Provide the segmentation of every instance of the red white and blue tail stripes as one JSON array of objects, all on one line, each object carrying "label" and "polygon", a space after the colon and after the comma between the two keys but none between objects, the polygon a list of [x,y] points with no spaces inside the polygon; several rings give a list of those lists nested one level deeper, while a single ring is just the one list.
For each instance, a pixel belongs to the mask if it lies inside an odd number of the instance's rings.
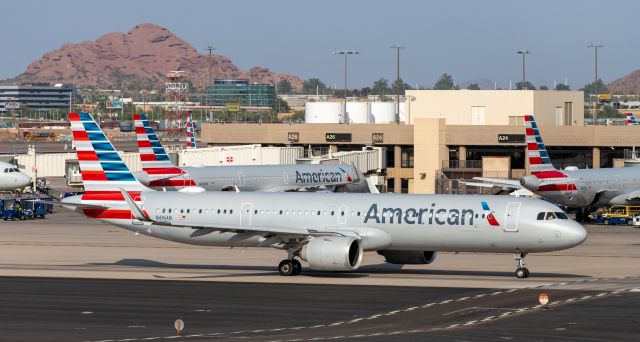
[{"label": "red white and blue tail stripes", "polygon": [[155,132],[151,126],[145,114],[134,114],[134,122],[141,161],[142,170],[151,175],[174,175],[183,174],[182,170],[175,166],[171,161],[167,153],[161,144]]},{"label": "red white and blue tail stripes", "polygon": [[629,112],[627,113],[626,114],[626,121],[627,125],[634,126],[640,125],[639,124],[636,118],[633,113]]},{"label": "red white and blue tail stripes", "polygon": [[192,115],[190,111],[187,115],[186,129],[187,139],[186,145],[188,149],[195,149],[196,147],[195,132],[194,124],[193,126]]},{"label": "red white and blue tail stripes", "polygon": [[556,170],[552,164],[546,148],[540,135],[540,133],[534,119],[533,115],[525,115],[526,140],[527,146],[527,151],[531,172],[533,174],[548,171],[552,171]]},{"label": "red white and blue tail stripes", "polygon": [[[69,118],[85,191],[81,198],[83,202],[87,201],[92,202],[97,201],[102,205],[107,204],[110,208],[106,210],[102,209],[84,209],[85,214],[98,218],[121,219],[131,217],[129,210],[121,204],[126,204],[120,189],[124,189],[134,198],[138,198],[142,191],[150,190],[138,181],[123,161],[111,143],[89,113],[69,113]],[[123,209],[115,209],[120,206]]]}]

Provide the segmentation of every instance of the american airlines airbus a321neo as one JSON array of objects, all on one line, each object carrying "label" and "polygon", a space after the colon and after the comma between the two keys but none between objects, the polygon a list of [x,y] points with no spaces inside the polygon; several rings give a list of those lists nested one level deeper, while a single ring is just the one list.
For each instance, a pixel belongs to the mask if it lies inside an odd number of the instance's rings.
[{"label": "american airlines airbus a321neo", "polygon": [[397,264],[428,264],[434,261],[437,251],[516,253],[517,277],[524,278],[530,274],[523,262],[528,253],[555,251],[577,246],[586,239],[587,233],[581,225],[567,217],[556,205],[540,200],[506,196],[362,194],[317,192],[313,193],[217,192],[210,191],[195,193],[156,191],[149,189],[136,180],[91,116],[86,113],[70,113],[70,121],[86,194],[65,198],[61,204],[84,214],[141,234],[182,243],[211,246],[268,247],[280,249],[287,253],[287,258],[281,261],[278,267],[280,275],[295,275],[301,272],[300,259],[306,261],[311,269],[327,271],[354,271],[360,266],[364,251],[375,251],[384,256],[387,262]]},{"label": "american airlines airbus a321neo", "polygon": [[570,168],[559,170],[554,167],[542,139],[538,128],[532,115],[525,116],[527,151],[530,166],[531,174],[519,180],[510,180],[486,178],[479,177],[475,179],[493,183],[492,186],[511,188],[524,188],[560,205],[576,210],[576,219],[581,222],[589,213],[600,207],[615,205],[640,205],[640,173],[636,167],[619,168],[584,169]]},{"label": "american airlines airbus a321neo", "polygon": [[[369,192],[369,187],[367,182],[354,167],[342,164],[257,165],[233,166],[175,166],[170,160],[149,122],[144,114],[134,114],[134,121],[143,171],[135,173],[136,178],[145,185],[158,190],[167,190],[196,189],[217,191],[224,190],[276,192],[297,190],[301,189],[310,190],[324,189],[337,191],[358,192]],[[189,140],[195,147],[195,139],[193,135],[193,125],[189,118],[187,128],[190,133]]]}]

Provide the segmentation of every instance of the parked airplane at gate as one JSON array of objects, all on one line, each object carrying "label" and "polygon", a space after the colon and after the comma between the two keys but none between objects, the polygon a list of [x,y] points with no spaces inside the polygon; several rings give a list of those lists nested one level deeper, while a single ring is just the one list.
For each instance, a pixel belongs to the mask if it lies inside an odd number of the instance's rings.
[{"label": "parked airplane at gate", "polygon": [[364,251],[375,251],[384,256],[387,262],[397,264],[428,264],[433,262],[438,251],[459,251],[505,253],[517,253],[517,277],[523,278],[529,275],[523,259],[529,253],[552,251],[575,247],[586,239],[587,233],[581,225],[567,218],[557,206],[545,201],[506,196],[302,193],[212,192],[191,193],[154,191],[138,182],[90,115],[86,113],[70,113],[70,121],[86,194],[64,198],[62,204],[66,207],[134,232],[181,243],[211,246],[270,247],[285,250],[289,256],[278,265],[280,275],[295,275],[301,272],[300,259],[306,261],[312,269],[326,271],[354,271],[360,266]]},{"label": "parked airplane at gate", "polygon": [[359,192],[368,192],[369,188],[367,182],[353,166],[341,164],[316,164],[270,165],[221,166],[174,166],[144,114],[134,114],[134,121],[143,171],[135,173],[136,178],[145,185],[155,189],[176,190],[187,188],[215,191],[225,190],[277,192],[298,190],[302,189],[311,190],[326,189],[338,191]]},{"label": "parked airplane at gate", "polygon": [[25,187],[31,185],[31,178],[27,175],[21,172],[15,165],[8,163],[0,161],[0,191],[8,191],[17,190]]},{"label": "parked airplane at gate", "polygon": [[580,221],[586,218],[587,213],[595,210],[599,207],[617,205],[640,205],[640,174],[637,168],[614,168],[586,169],[568,168],[564,170],[558,170],[552,164],[533,116],[528,114],[525,119],[527,151],[531,170],[531,174],[518,180],[509,180],[477,177],[473,179],[493,183],[489,185],[507,188],[519,188],[523,187],[553,202],[576,210],[576,219]]}]

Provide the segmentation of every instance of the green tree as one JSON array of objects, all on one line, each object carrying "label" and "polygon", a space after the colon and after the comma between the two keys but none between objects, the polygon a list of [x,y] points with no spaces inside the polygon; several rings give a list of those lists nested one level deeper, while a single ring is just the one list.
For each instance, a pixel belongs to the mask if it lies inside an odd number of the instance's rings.
[{"label": "green tree", "polygon": [[272,112],[278,114],[276,113],[289,112],[291,110],[288,104],[288,103],[278,96],[277,95],[271,107]]},{"label": "green tree", "polygon": [[435,84],[433,89],[438,90],[449,90],[456,89],[452,76],[447,74],[447,73],[442,74]]},{"label": "green tree", "polygon": [[278,94],[290,94],[292,90],[292,84],[286,79],[282,79],[277,85],[277,90]]},{"label": "green tree", "polygon": [[477,83],[470,83],[467,88],[467,89],[472,90],[481,90],[481,89]]},{"label": "green tree", "polygon": [[545,85],[541,85],[539,89],[540,90],[549,90],[549,87]]},{"label": "green tree", "polygon": [[596,88],[597,85],[597,90],[598,94],[609,93],[609,90],[607,86],[603,83],[601,79],[597,79],[599,80],[596,82],[592,82],[586,85],[582,88],[586,97],[588,98],[589,94],[595,94]]},{"label": "green tree", "polygon": [[304,80],[303,83],[303,88],[302,90],[304,94],[316,94],[317,91],[320,94],[326,94],[327,90],[327,86],[321,81],[317,78],[310,78],[312,79]]},{"label": "green tree", "polygon": [[528,81],[524,82],[524,84],[521,80],[520,82],[516,83],[516,89],[521,90],[525,89],[526,86],[526,90],[536,90],[536,88],[533,84]]},{"label": "green tree", "polygon": [[562,83],[558,83],[555,88],[555,90],[562,91],[568,91],[572,89],[569,86]]},{"label": "green tree", "polygon": [[408,90],[412,89],[411,86],[406,83],[405,84],[401,78],[400,79],[396,79],[393,83],[391,89],[391,91],[394,95],[398,94],[398,90],[400,95],[404,94],[406,90]]},{"label": "green tree", "polygon": [[624,114],[621,113],[617,110],[611,106],[603,106],[598,112],[598,118],[623,118]]},{"label": "green tree", "polygon": [[374,95],[378,95],[382,97],[391,93],[391,89],[389,87],[388,80],[386,79],[381,78],[376,81],[373,84],[371,93]]}]

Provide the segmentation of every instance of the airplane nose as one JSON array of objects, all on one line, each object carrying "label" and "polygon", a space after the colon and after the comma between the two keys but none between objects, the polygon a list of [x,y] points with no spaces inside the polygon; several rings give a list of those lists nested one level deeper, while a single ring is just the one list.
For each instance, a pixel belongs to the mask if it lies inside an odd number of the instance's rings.
[{"label": "airplane nose", "polygon": [[22,175],[19,179],[20,186],[27,186],[31,184],[31,178],[25,175]]},{"label": "airplane nose", "polygon": [[567,225],[563,232],[563,236],[572,247],[582,244],[587,238],[588,234],[585,228],[580,224],[574,221],[567,221]]}]

